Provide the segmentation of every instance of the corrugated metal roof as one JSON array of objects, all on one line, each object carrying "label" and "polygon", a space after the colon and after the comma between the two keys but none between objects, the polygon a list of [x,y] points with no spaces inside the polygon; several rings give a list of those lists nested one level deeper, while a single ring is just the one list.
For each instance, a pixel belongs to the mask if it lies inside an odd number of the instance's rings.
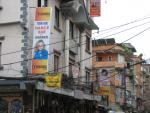
[{"label": "corrugated metal roof", "polygon": [[116,43],[114,38],[110,38],[108,39],[102,39],[92,40],[93,47],[94,46],[107,45],[112,45]]},{"label": "corrugated metal roof", "polygon": [[130,43],[123,43],[123,45],[124,45],[132,50],[132,52],[136,52],[136,50],[134,46]]}]

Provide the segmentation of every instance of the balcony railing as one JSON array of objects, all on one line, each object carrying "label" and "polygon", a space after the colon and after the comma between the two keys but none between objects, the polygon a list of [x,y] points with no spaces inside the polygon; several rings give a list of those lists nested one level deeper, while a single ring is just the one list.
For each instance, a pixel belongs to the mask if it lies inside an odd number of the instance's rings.
[{"label": "balcony railing", "polygon": [[119,63],[115,61],[103,61],[101,62],[95,62],[94,67],[111,67],[120,68],[124,68],[125,66],[125,64],[123,63]]}]

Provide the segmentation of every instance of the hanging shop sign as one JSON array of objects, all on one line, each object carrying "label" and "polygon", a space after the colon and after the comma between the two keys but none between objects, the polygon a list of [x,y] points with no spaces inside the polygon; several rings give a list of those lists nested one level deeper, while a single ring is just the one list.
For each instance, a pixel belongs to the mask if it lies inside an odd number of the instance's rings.
[{"label": "hanging shop sign", "polygon": [[33,57],[32,64],[32,74],[43,74],[47,72],[48,72],[48,60],[50,37],[50,33],[51,35],[50,30],[51,32],[50,27],[50,25],[52,9],[49,7],[38,7],[40,8],[36,8],[36,11],[34,24],[33,41],[33,48],[34,48],[32,53]]},{"label": "hanging shop sign", "polygon": [[105,86],[107,87],[104,86],[102,87],[100,87],[100,95],[109,95],[110,93],[110,87]]},{"label": "hanging shop sign", "polygon": [[101,15],[101,0],[90,0],[90,16],[93,17],[97,17]]},{"label": "hanging shop sign", "polygon": [[45,81],[47,86],[49,87],[60,88],[61,86],[62,74],[61,73],[57,73],[57,74],[45,76]]}]

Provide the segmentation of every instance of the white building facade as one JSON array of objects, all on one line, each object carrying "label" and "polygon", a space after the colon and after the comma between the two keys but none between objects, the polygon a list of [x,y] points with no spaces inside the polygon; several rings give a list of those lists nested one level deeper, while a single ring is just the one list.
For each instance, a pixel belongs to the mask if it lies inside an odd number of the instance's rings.
[{"label": "white building facade", "polygon": [[34,21],[35,15],[35,11],[37,7],[52,7],[52,14],[50,30],[51,28],[51,34],[49,45],[49,60],[48,69],[49,73],[61,72],[66,74],[69,76],[73,76],[72,69],[75,67],[80,70],[77,76],[85,76],[80,78],[85,78],[88,83],[90,80],[90,76],[92,64],[92,57],[91,30],[96,30],[98,28],[88,14],[89,8],[89,1],[75,0],[15,0],[7,2],[6,0],[0,0],[0,35],[1,63],[1,67],[0,76],[7,77],[20,77],[25,76],[32,75],[31,70],[32,53],[33,33]]}]

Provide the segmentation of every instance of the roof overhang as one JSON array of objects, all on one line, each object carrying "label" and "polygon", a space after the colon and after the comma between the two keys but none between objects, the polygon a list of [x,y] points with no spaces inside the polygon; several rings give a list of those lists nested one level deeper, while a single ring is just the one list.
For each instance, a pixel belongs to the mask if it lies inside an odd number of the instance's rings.
[{"label": "roof overhang", "polygon": [[94,22],[89,16],[84,5],[85,4],[80,3],[79,0],[72,0],[74,1],[63,2],[60,7],[61,12],[67,17],[72,17],[72,21],[79,26],[85,29],[96,30],[100,29],[98,27]]}]

